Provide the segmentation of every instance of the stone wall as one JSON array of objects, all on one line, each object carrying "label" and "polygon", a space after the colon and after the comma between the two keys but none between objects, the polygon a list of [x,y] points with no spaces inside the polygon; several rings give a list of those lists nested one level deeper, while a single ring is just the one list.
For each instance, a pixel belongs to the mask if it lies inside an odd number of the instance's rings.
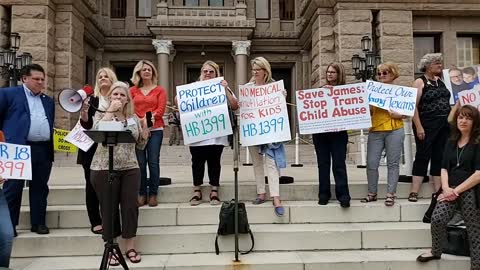
[{"label": "stone wall", "polygon": [[314,22],[312,26],[312,63],[311,86],[314,87],[319,87],[324,84],[326,71],[328,64],[335,61],[336,56],[335,51],[334,22],[334,16],[331,14],[320,14]]},{"label": "stone wall", "polygon": [[351,82],[354,81],[352,65],[351,64],[351,58],[354,54],[358,54],[362,55],[361,50],[361,38],[366,35],[371,36],[372,31],[372,27],[371,23],[372,19],[372,12],[369,10],[337,10],[335,16],[335,25],[334,29],[335,35],[335,44],[336,60],[344,65],[347,76],[347,82]]},{"label": "stone wall", "polygon": [[[10,10],[3,6],[0,6],[0,48],[3,49],[8,47],[9,43],[9,38],[8,34],[10,31]],[[0,77],[0,86],[6,85],[8,84],[8,80],[3,79],[3,77]]]},{"label": "stone wall", "polygon": [[46,75],[47,94],[53,97],[54,87],[54,82],[53,78],[55,73],[53,38],[55,33],[54,22],[55,13],[49,6],[31,5],[14,5],[12,8],[12,17],[11,28],[12,32],[18,32],[21,37],[21,46],[18,53],[27,52],[32,53],[33,62],[39,64],[45,69]]},{"label": "stone wall", "polygon": [[413,20],[411,11],[399,11],[383,10],[378,13],[377,21],[378,25],[376,30],[379,41],[379,52],[383,62],[390,61],[397,64],[400,69],[400,76],[395,83],[399,85],[411,86],[413,81],[413,76],[414,66],[413,61],[414,57],[413,38],[413,30],[412,28]]},{"label": "stone wall", "polygon": [[[55,93],[58,94],[64,88],[70,88],[79,89],[83,86],[84,80],[84,46],[83,48],[84,25],[79,15],[73,7],[65,5],[58,8],[55,19],[55,27],[56,31],[55,40]],[[78,115],[68,113],[57,107],[56,116],[56,126],[68,129],[71,128],[78,119]]]}]

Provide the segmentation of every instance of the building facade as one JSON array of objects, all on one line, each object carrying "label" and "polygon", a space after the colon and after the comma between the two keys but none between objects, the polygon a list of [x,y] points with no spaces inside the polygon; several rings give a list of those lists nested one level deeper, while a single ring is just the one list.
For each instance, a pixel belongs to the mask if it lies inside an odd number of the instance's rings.
[{"label": "building facade", "polygon": [[[275,80],[283,79],[288,90],[287,102],[294,103],[294,90],[317,87],[323,84],[326,66],[331,62],[338,61],[345,65],[350,83],[355,81],[351,64],[351,56],[362,52],[360,39],[365,35],[372,37],[374,51],[380,55],[383,61],[392,61],[400,65],[401,73],[398,84],[411,85],[417,71],[416,64],[421,56],[428,52],[443,52],[445,66],[456,65],[466,66],[480,63],[480,2],[476,0],[28,0],[0,0],[0,47],[5,48],[9,45],[8,32],[18,32],[21,36],[21,51],[33,54],[33,61],[42,65],[46,69],[48,94],[55,96],[65,87],[80,88],[86,83],[93,84],[96,70],[101,67],[108,66],[114,68],[120,80],[128,80],[137,61],[143,59],[153,61],[159,72],[159,84],[168,90],[168,100],[170,104],[175,96],[175,86],[194,81],[198,78],[201,64],[206,60],[212,60],[220,64],[224,76],[232,87],[249,81],[250,73],[249,60],[257,56],[263,56],[270,60]],[[69,128],[78,120],[78,115],[67,114],[57,106],[56,127]],[[291,108],[291,128],[295,129],[295,110]]]}]

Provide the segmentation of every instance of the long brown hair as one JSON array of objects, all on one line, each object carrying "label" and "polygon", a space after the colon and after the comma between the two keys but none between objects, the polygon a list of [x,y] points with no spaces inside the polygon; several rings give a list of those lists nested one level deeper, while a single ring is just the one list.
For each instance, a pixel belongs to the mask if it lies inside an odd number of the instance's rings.
[{"label": "long brown hair", "polygon": [[[344,67],[341,63],[333,62],[328,65],[326,70],[325,73],[326,74],[327,74],[328,68],[331,67],[335,69],[337,73],[337,80],[335,85],[344,85],[346,81],[346,76]],[[332,84],[330,83],[332,82],[328,82],[327,77],[325,77],[326,83],[328,85]]]},{"label": "long brown hair", "polygon": [[454,113],[454,120],[451,127],[451,140],[458,141],[461,137],[461,133],[457,125],[457,120],[460,115],[469,118],[473,120],[472,127],[470,134],[469,143],[476,144],[480,143],[480,128],[479,124],[480,120],[480,115],[478,110],[474,107],[470,105],[464,105]]}]

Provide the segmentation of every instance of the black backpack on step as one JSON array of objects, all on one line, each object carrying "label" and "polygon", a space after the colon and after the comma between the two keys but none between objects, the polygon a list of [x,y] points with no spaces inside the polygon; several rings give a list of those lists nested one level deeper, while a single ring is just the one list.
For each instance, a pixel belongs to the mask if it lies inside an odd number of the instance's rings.
[{"label": "black backpack on step", "polygon": [[[220,210],[219,219],[219,226],[217,231],[217,235],[215,241],[215,250],[217,255],[219,254],[218,239],[218,235],[230,235],[235,234],[235,200],[231,200],[230,202],[223,202]],[[238,203],[238,230],[239,234],[249,234],[251,239],[252,244],[250,249],[245,252],[241,252],[241,254],[247,254],[253,250],[254,246],[254,237],[252,232],[249,226],[246,208],[244,203]]]}]

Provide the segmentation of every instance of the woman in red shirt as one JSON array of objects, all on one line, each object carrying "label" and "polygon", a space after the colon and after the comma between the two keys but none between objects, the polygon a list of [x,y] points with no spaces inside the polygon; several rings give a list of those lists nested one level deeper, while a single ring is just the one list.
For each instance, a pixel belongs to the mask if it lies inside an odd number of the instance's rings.
[{"label": "woman in red shirt", "polygon": [[[141,173],[141,183],[138,201],[139,206],[144,206],[147,202],[148,195],[148,205],[152,207],[158,205],[157,198],[160,172],[159,159],[163,136],[163,132],[164,122],[162,118],[166,108],[166,93],[165,89],[157,85],[157,71],[152,62],[146,60],[142,60],[137,63],[134,69],[131,81],[135,84],[129,89],[132,97],[136,115],[140,118],[144,118],[150,111],[153,124],[150,128],[150,136],[147,144],[144,150],[137,149],[136,153]],[[150,177],[148,183],[146,170],[147,162],[149,167]]]}]

